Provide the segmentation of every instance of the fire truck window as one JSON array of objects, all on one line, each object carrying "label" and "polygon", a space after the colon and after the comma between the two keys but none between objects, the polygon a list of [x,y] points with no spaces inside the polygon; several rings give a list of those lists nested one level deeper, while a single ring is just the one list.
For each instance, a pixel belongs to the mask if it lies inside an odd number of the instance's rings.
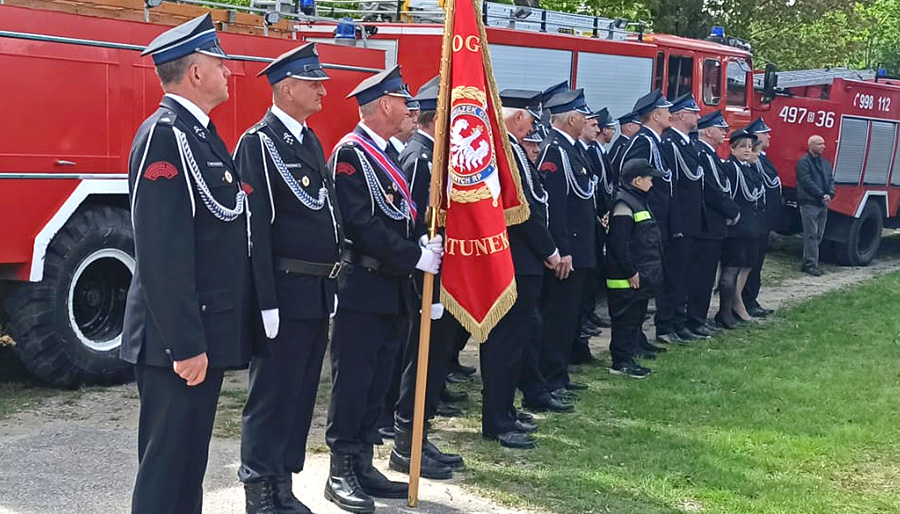
[{"label": "fire truck window", "polygon": [[663,52],[659,52],[657,55],[655,69],[654,85],[653,88],[661,90],[663,86],[664,73],[665,57]]},{"label": "fire truck window", "polygon": [[677,56],[670,56],[668,66],[668,78],[667,99],[672,100],[682,95],[692,92],[693,74],[693,57]]},{"label": "fire truck window", "polygon": [[712,106],[719,105],[721,98],[721,65],[718,60],[710,59],[706,59],[703,65],[703,85],[702,92],[703,102],[707,105]]},{"label": "fire truck window", "polygon": [[729,61],[727,67],[727,79],[726,102],[728,106],[738,106],[742,107],[746,106],[747,100],[747,76],[750,69],[743,59],[736,61]]}]

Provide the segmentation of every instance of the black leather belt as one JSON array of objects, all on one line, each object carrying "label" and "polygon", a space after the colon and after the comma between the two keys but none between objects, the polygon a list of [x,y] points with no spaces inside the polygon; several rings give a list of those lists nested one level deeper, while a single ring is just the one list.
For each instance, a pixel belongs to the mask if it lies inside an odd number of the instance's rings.
[{"label": "black leather belt", "polygon": [[342,254],[342,261],[359,265],[365,268],[375,271],[380,269],[384,264],[376,258],[364,255],[348,250],[344,250]]},{"label": "black leather belt", "polygon": [[324,277],[333,279],[337,277],[342,267],[342,262],[328,263],[316,263],[295,259],[280,257],[274,257],[274,265],[277,271],[303,275],[310,275]]}]

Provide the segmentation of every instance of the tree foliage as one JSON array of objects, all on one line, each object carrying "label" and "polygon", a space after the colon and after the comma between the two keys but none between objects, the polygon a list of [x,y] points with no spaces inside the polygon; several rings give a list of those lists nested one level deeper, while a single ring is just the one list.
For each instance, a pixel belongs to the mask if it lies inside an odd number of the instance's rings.
[{"label": "tree foliage", "polygon": [[752,42],[757,68],[768,62],[774,63],[781,69],[798,69],[841,66],[860,68],[885,67],[891,75],[900,75],[900,0],[617,0],[542,0],[541,8],[644,21],[653,31],[697,38],[705,38],[713,25],[723,25],[727,34]]}]

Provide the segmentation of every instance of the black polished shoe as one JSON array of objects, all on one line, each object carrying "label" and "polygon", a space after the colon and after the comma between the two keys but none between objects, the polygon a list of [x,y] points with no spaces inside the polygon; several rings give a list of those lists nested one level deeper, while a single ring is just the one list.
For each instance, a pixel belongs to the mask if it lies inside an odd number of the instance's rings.
[{"label": "black polished shoe", "polygon": [[457,383],[455,384],[472,382],[474,380],[472,376],[461,372],[449,372],[446,379],[448,383]]},{"label": "black polished shoe", "polygon": [[587,338],[594,337],[598,336],[602,334],[602,330],[598,327],[590,325],[582,325],[579,336],[581,338]]},{"label": "black polished shoe", "polygon": [[823,275],[825,273],[821,269],[816,266],[802,266],[801,271],[807,274],[818,277]]},{"label": "black polished shoe", "polygon": [[468,398],[468,393],[464,391],[453,391],[448,388],[444,388],[440,395],[440,400],[449,403],[453,403],[466,401]]},{"label": "black polished shoe", "polygon": [[452,471],[460,471],[465,469],[464,459],[460,455],[451,453],[446,453],[441,450],[428,439],[426,438],[423,442],[423,453],[439,463],[451,468]]},{"label": "black polished shoe", "polygon": [[534,412],[548,412],[546,411],[561,413],[566,413],[574,411],[574,405],[567,402],[563,402],[551,397],[551,399],[545,403],[537,404],[524,403],[523,407]]},{"label": "black polished shoe", "polygon": [[676,331],[676,334],[681,338],[687,340],[701,340],[709,338],[709,336],[697,333],[690,329],[685,327]]},{"label": "black polished shoe", "polygon": [[275,507],[274,500],[274,493],[271,483],[267,480],[263,479],[258,481],[244,483],[246,514],[279,514]]},{"label": "black polished shoe", "polygon": [[667,333],[657,334],[656,341],[661,343],[668,344],[684,343],[685,341],[679,337],[676,333],[672,332]]},{"label": "black polished shoe", "polygon": [[657,356],[655,352],[649,351],[642,351],[644,352],[640,352],[638,356],[643,359],[654,360],[658,357]]},{"label": "black polished shoe", "polygon": [[724,328],[729,330],[737,328],[738,324],[736,320],[733,316],[729,315],[723,315],[722,313],[718,313],[715,317],[715,321]]},{"label": "black polished shoe", "polygon": [[595,325],[602,328],[607,328],[611,327],[611,323],[609,321],[602,318],[595,313],[591,313],[588,317],[588,320]]},{"label": "black polished shoe", "polygon": [[657,346],[653,344],[646,340],[640,347],[641,351],[656,353],[664,353],[668,351],[668,348],[661,346]]},{"label": "black polished shoe", "polygon": [[535,440],[529,435],[515,431],[511,431],[495,435],[483,435],[484,439],[498,441],[504,447],[516,449],[532,449],[535,445]]},{"label": "black polished shoe", "polygon": [[641,379],[645,378],[650,375],[651,370],[640,365],[635,362],[627,362],[623,363],[614,363],[609,369],[610,374],[627,376],[632,378]]},{"label": "black polished shoe", "polygon": [[462,414],[462,410],[450,404],[446,403],[440,400],[434,414],[444,417],[457,417]]},{"label": "black polished shoe", "polygon": [[360,485],[366,494],[373,497],[384,498],[406,498],[408,495],[408,484],[404,482],[393,481],[389,479],[373,466],[373,451],[371,445],[368,448],[357,454],[357,458],[354,461],[354,471]]},{"label": "black polished shoe", "polygon": [[312,514],[311,510],[307,507],[294,496],[292,490],[292,476],[289,474],[273,478],[271,482],[274,492],[273,496],[275,508],[278,514]]},{"label": "black polished shoe", "polygon": [[393,425],[389,427],[381,427],[377,430],[380,436],[385,439],[394,439],[394,430]]},{"label": "black polished shoe", "polygon": [[574,391],[582,390],[586,390],[589,388],[587,384],[579,382],[570,381],[564,386],[569,392]]},{"label": "black polished shoe", "polygon": [[535,417],[523,411],[519,410],[515,410],[515,415],[517,420],[527,423],[534,423]]},{"label": "black polished shoe", "polygon": [[343,510],[360,514],[369,514],[375,512],[375,504],[371,497],[362,489],[353,470],[354,458],[352,454],[331,454],[330,472],[326,484],[324,495],[326,499],[334,503]]},{"label": "black polished shoe", "polygon": [[716,321],[714,320],[707,320],[703,326],[706,329],[711,332],[718,333],[724,331],[725,327]]},{"label": "black polished shoe", "polygon": [[699,326],[699,327],[691,329],[692,332],[698,335],[704,336],[704,338],[710,338],[716,335],[716,332],[711,331],[705,326]]},{"label": "black polished shoe", "polygon": [[[412,436],[411,431],[395,426],[395,431],[396,435],[394,448],[391,453],[389,461],[389,468],[395,471],[408,474],[410,469],[411,461],[411,446]],[[431,457],[425,450],[425,445],[423,440],[423,451],[421,456],[420,475],[425,478],[440,480],[452,478],[452,468],[441,463]]]},{"label": "black polished shoe", "polygon": [[768,309],[764,309],[758,306],[754,307],[750,308],[749,307],[748,312],[752,317],[757,318],[763,318],[768,317],[771,313]]},{"label": "black polished shoe", "polygon": [[550,393],[551,397],[559,401],[568,402],[576,401],[580,398],[578,394],[565,388],[560,388],[555,390]]},{"label": "black polished shoe", "polygon": [[514,423],[514,427],[516,431],[523,433],[533,433],[537,431],[538,427],[536,424],[528,423],[517,420]]}]

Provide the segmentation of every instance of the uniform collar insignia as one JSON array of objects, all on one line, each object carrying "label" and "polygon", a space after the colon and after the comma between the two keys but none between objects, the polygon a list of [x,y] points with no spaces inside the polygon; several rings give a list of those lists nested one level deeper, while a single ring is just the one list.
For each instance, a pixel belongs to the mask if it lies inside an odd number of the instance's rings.
[{"label": "uniform collar insignia", "polygon": [[202,139],[206,140],[206,134],[204,130],[200,127],[197,125],[195,125],[192,127],[196,135]]},{"label": "uniform collar insignia", "polygon": [[292,135],[288,132],[286,130],[283,134],[283,138],[286,143],[290,145],[293,145],[294,139]]}]

